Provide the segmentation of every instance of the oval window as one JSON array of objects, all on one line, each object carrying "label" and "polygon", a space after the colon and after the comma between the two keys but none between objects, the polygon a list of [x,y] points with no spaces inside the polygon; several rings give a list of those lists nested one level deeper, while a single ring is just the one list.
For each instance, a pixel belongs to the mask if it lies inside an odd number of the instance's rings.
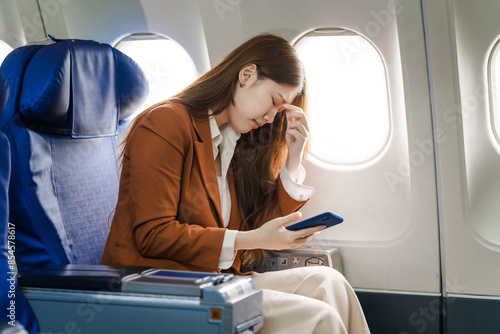
[{"label": "oval window", "polygon": [[295,44],[299,56],[304,64],[308,82],[309,104],[311,127],[311,155],[319,160],[332,164],[348,165],[365,163],[378,155],[384,148],[389,138],[390,128],[389,100],[385,66],[380,54],[371,43],[361,36],[351,31],[340,29],[329,29],[310,32],[300,38]]},{"label": "oval window", "polygon": [[180,91],[193,81],[197,76],[197,71],[191,58],[187,52],[176,42],[166,37],[156,34],[134,34],[124,38],[117,43],[115,47],[138,63],[145,73],[149,83],[149,94],[147,99],[140,109],[141,111],[150,106],[171,96]]}]

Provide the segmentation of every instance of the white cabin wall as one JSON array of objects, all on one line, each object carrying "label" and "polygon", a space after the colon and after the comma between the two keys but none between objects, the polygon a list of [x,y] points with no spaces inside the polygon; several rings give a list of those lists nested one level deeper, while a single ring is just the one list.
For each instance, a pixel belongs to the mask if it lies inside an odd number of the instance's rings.
[{"label": "white cabin wall", "polygon": [[200,13],[203,23],[206,41],[210,59],[210,68],[222,61],[225,56],[246,39],[241,22],[242,22],[241,13],[241,4],[243,0],[218,0],[214,1],[208,0],[198,0],[200,8]]},{"label": "white cabin wall", "polygon": [[0,2],[0,39],[2,40],[13,48],[17,48],[26,44],[26,38],[23,26],[19,8],[19,3],[14,0],[4,0]]},{"label": "white cabin wall", "polygon": [[[500,296],[500,287],[498,283],[500,254],[500,208],[498,204],[500,199],[500,161],[498,145],[493,137],[490,119],[490,110],[487,77],[487,61],[493,45],[500,37],[500,26],[497,13],[500,9],[500,3],[489,1],[472,2],[459,0],[451,0],[443,4],[429,3],[428,13],[429,21],[431,58],[434,71],[433,76],[437,127],[445,132],[447,140],[439,143],[440,177],[442,192],[442,205],[444,237],[444,265],[446,277],[446,292],[452,294],[462,294]],[[447,21],[435,14],[440,12],[448,13]],[[438,32],[449,32],[449,34],[438,34]]]},{"label": "white cabin wall", "polygon": [[[119,1],[107,0],[53,0],[53,6],[41,6],[47,33],[57,38],[64,38],[91,39],[114,45],[122,38],[133,33],[157,33],[168,37],[179,43],[190,55],[199,73],[203,73],[210,68],[207,48],[197,0],[170,1],[156,0],[123,0]],[[22,16],[31,16],[32,7],[20,11]],[[41,34],[28,39],[28,42],[44,39],[45,35]],[[30,0],[21,0],[27,2],[35,3]]]}]

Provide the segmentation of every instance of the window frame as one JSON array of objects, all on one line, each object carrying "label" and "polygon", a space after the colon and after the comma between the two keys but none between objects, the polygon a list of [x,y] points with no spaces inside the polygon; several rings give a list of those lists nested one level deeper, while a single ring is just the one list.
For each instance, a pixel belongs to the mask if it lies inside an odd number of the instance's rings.
[{"label": "window frame", "polygon": [[[490,123],[492,132],[497,144],[500,145],[500,37],[493,45],[489,54],[486,71],[488,79],[488,95],[490,111]],[[499,83],[497,86],[494,82],[494,80]],[[497,65],[498,69],[494,71]],[[498,73],[498,78],[497,76],[495,73]]]},{"label": "window frame", "polygon": [[386,64],[380,50],[366,37],[352,30],[341,28],[321,28],[312,30],[302,34],[292,42],[292,44],[299,54],[300,46],[307,38],[315,37],[334,36],[353,36],[363,39],[363,46],[368,45],[372,47],[375,52],[379,55],[382,66],[385,85],[386,98],[385,98],[387,109],[386,113],[387,121],[387,130],[385,134],[379,138],[386,138],[380,141],[381,145],[370,155],[365,158],[351,161],[339,161],[342,159],[326,158],[322,156],[321,152],[315,152],[314,139],[312,142],[311,149],[308,155],[317,161],[330,166],[357,166],[369,163],[377,159],[387,148],[393,131],[392,126],[392,111],[390,97],[389,81]]},{"label": "window frame", "polygon": [[[199,76],[199,73],[193,60],[193,59],[187,50],[178,42],[174,39],[159,33],[132,33],[124,36],[114,43],[113,47],[126,54],[126,50],[120,50],[120,44],[129,42],[138,41],[156,41],[154,40],[168,41],[176,45],[179,49],[179,51],[184,53],[187,57],[184,61],[189,62],[192,67],[193,71],[193,78],[186,81],[186,86],[188,85]],[[183,89],[183,87],[177,91],[173,92],[169,95],[168,93],[155,95],[149,95],[141,108],[139,108],[139,112],[159,102],[164,99],[166,99],[175,94]],[[148,84],[150,84],[150,93],[156,89],[151,89],[151,85],[149,77],[151,71],[150,71],[142,65],[138,61],[134,59],[142,68],[145,74],[148,79]]]}]

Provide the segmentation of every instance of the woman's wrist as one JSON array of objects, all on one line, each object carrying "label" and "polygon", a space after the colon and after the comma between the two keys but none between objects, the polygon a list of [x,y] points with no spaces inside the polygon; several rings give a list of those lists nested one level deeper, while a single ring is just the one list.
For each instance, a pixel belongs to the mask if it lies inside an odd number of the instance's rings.
[{"label": "woman's wrist", "polygon": [[287,172],[291,179],[292,180],[296,183],[299,175],[299,172],[300,162],[297,163],[297,162],[292,161],[292,159],[287,159],[286,164],[285,164]]},{"label": "woman's wrist", "polygon": [[246,250],[258,248],[255,245],[256,238],[253,235],[252,231],[239,231],[236,235],[235,241],[234,248],[235,251],[240,250]]}]

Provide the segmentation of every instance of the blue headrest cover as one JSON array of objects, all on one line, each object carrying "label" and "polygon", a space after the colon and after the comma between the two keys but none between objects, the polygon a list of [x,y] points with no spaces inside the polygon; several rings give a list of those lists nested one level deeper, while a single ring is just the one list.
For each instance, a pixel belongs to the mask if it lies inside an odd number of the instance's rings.
[{"label": "blue headrest cover", "polygon": [[134,113],[147,96],[148,92],[147,79],[138,65],[130,58],[109,45],[87,40],[55,40],[56,43],[41,47],[33,56],[27,65],[22,85],[22,91],[19,103],[20,112],[28,122],[45,124],[57,129],[57,134],[67,134],[77,138],[112,136],[117,134],[118,121]]},{"label": "blue headrest cover", "polygon": [[8,82],[3,72],[0,69],[0,113],[1,113],[5,106],[7,102],[9,94],[9,87]]}]

